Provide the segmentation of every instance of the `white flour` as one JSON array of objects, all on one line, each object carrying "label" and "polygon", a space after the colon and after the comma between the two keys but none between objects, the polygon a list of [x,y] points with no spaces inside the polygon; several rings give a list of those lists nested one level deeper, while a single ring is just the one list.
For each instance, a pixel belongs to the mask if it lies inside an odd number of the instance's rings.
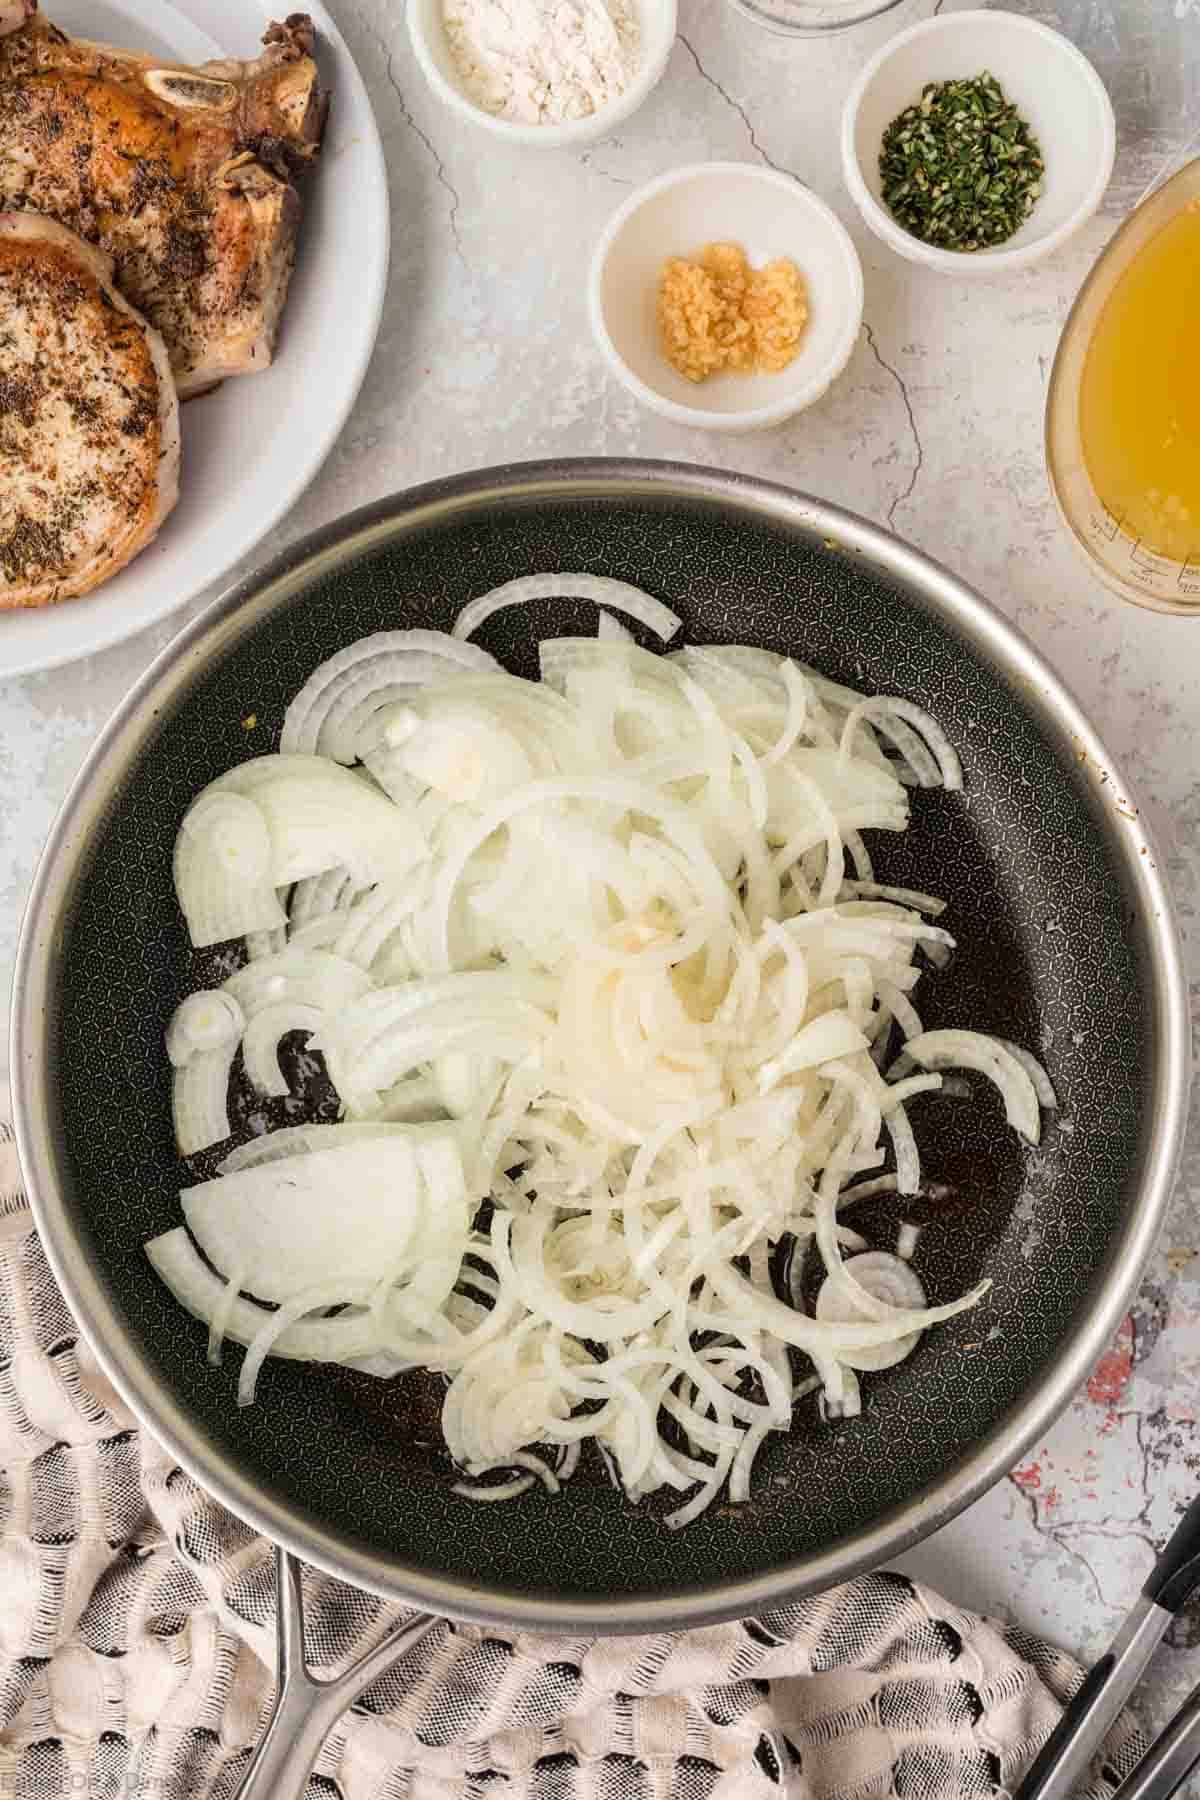
[{"label": "white flour", "polygon": [[638,65],[639,37],[636,0],[443,0],[443,18],[451,51],[466,92],[474,102],[492,114],[521,123],[554,124],[589,116],[615,100],[626,88]]}]

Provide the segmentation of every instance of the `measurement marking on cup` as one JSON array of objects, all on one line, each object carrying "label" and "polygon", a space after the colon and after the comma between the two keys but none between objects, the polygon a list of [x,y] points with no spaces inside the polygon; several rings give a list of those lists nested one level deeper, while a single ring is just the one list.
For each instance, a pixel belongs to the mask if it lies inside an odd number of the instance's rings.
[{"label": "measurement marking on cup", "polygon": [[1120,533],[1121,522],[1104,503],[1100,501],[1097,511],[1092,514],[1090,524],[1095,535],[1110,542]]}]

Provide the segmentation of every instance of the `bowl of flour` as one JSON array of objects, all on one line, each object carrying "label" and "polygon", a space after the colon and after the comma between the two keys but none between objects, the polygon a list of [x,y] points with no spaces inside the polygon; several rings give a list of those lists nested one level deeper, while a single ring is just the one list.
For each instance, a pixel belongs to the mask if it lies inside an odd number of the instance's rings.
[{"label": "bowl of flour", "polygon": [[552,148],[582,144],[605,137],[640,106],[663,74],[676,34],[677,0],[408,0],[408,25],[417,60],[434,90],[455,112],[510,142]]}]

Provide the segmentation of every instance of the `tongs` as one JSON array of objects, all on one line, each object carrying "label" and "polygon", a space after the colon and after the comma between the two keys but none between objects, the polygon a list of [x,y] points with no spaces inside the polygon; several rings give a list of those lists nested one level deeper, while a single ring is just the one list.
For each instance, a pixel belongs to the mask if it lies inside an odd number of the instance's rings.
[{"label": "tongs", "polygon": [[[1090,1766],[1113,1723],[1129,1699],[1172,1622],[1200,1585],[1200,1501],[1199,1497],[1187,1508],[1110,1648],[1092,1668],[1014,1795],[1012,1800],[1066,1800],[1085,1783]],[[1200,1685],[1190,1695],[1115,1794],[1112,1800],[1169,1800],[1200,1762]]]}]

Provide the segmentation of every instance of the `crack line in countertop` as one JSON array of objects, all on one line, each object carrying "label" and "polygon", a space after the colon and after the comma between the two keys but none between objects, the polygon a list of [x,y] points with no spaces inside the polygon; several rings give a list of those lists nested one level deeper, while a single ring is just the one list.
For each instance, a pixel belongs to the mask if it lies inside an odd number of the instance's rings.
[{"label": "crack line in countertop", "polygon": [[457,254],[464,267],[468,267],[459,229],[459,213],[461,198],[458,191],[447,175],[444,161],[432,139],[417,123],[412,114],[394,72],[394,53],[388,51],[381,37],[380,42],[386,56],[386,77],[397,98],[404,122],[426,149],[433,161],[437,180],[450,196],[449,219],[450,230]]},{"label": "crack line in countertop", "polygon": [[437,181],[450,196],[449,225],[456,252],[465,269],[469,267],[463,247],[459,225],[461,196],[447,174],[444,160],[431,137],[416,121],[395,73],[395,53],[389,46],[383,34],[366,17],[356,5],[354,9],[365,31],[374,39],[384,59],[386,79],[397,99],[403,122],[424,147],[432,161]]},{"label": "crack line in countertop", "polygon": [[1035,1495],[1027,1491],[1010,1475],[1006,1478],[1009,1491],[1018,1497],[1018,1503],[1024,1505],[1028,1512],[1030,1526],[1035,1535],[1081,1565],[1094,1588],[1097,1601],[1107,1614],[1117,1610],[1106,1597],[1096,1571],[1087,1555],[1067,1540],[1063,1539],[1055,1528],[1043,1526],[1040,1519]]},{"label": "crack line in countertop", "polygon": [[1144,1426],[1148,1415],[1142,1408],[1126,1408],[1111,1415],[1114,1422],[1127,1418],[1133,1420],[1141,1478],[1141,1503],[1136,1513],[1128,1520],[1105,1515],[1095,1521],[1082,1518],[1051,1521],[1042,1517],[1038,1493],[1025,1487],[1011,1471],[1005,1480],[1008,1488],[1027,1508],[1031,1526],[1035,1534],[1081,1565],[1090,1579],[1100,1604],[1108,1613],[1119,1613],[1120,1605],[1108,1598],[1091,1558],[1068,1534],[1090,1535],[1119,1543],[1135,1541],[1144,1545],[1154,1559],[1162,1546],[1151,1532],[1149,1515],[1153,1499],[1151,1477],[1152,1446],[1145,1441]]},{"label": "crack line in countertop", "polygon": [[616,185],[628,189],[634,186],[632,179],[615,174],[608,169],[601,166],[594,161],[594,151],[585,151],[580,154],[578,161],[580,166]]},{"label": "crack line in countertop", "polygon": [[691,41],[683,32],[678,32],[677,39],[690,56],[700,76],[738,116],[743,123],[751,146],[764,165],[777,172],[789,174],[793,172],[774,162],[759,141],[753,124],[746,110],[706,68]]},{"label": "crack line in countertop", "polygon": [[872,326],[864,320],[863,330],[869,347],[877,363],[896,383],[905,411],[915,451],[915,460],[906,488],[894,497],[887,510],[887,520],[889,527],[894,529],[896,510],[911,499],[924,462],[923,446],[906,382],[899,370],[885,359],[879,350]]}]

